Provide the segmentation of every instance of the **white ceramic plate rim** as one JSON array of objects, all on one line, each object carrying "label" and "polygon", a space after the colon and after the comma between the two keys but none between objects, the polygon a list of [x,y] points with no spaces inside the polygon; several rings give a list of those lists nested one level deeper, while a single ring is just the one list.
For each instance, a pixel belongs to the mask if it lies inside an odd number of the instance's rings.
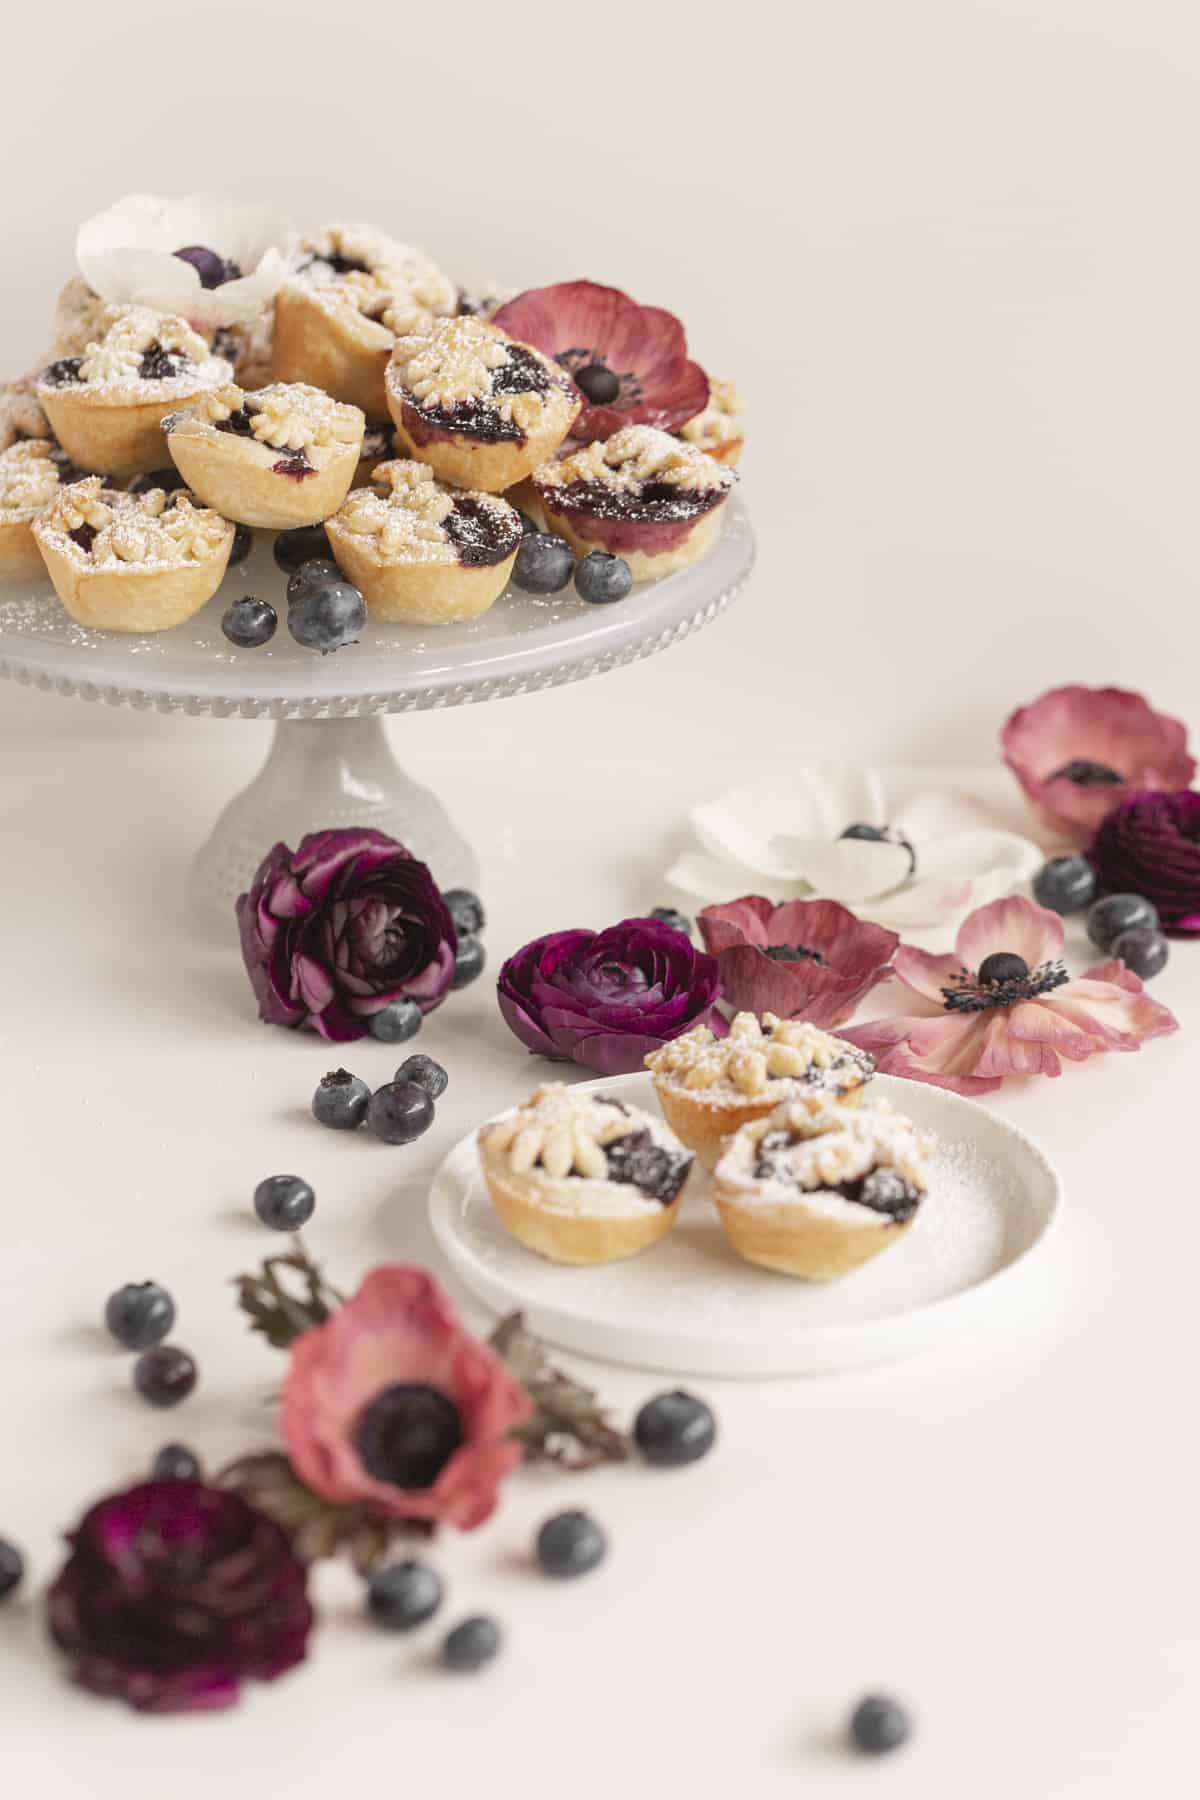
[{"label": "white ceramic plate rim", "polygon": [[[895,1077],[879,1076],[873,1086],[902,1109],[918,1091],[954,1120],[957,1136],[972,1139],[981,1118],[1039,1171],[1047,1189],[1037,1234],[1007,1262],[962,1290],[879,1318],[842,1324],[798,1325],[782,1351],[779,1331],[759,1333],[747,1327],[731,1338],[702,1327],[693,1332],[673,1325],[656,1337],[653,1326],[643,1328],[643,1356],[622,1347],[628,1329],[589,1308],[581,1287],[581,1304],[572,1308],[520,1292],[483,1264],[455,1227],[467,1167],[474,1173],[475,1130],[462,1137],[441,1163],[432,1183],[429,1205],[431,1226],[440,1249],[473,1296],[498,1316],[520,1308],[539,1335],[563,1347],[632,1366],[727,1375],[779,1375],[863,1365],[907,1355],[960,1326],[1012,1293],[1049,1241],[1061,1213],[1062,1183],[1045,1153],[1012,1122],[962,1095]],[[648,1076],[636,1074],[580,1084],[582,1091],[629,1092],[634,1083],[640,1104],[647,1101]],[[666,1353],[667,1343],[680,1346],[679,1352]]]}]

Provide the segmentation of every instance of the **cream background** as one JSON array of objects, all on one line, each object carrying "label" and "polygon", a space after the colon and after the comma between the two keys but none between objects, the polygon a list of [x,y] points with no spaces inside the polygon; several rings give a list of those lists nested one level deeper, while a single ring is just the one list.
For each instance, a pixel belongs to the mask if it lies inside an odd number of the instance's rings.
[{"label": "cream background", "polygon": [[[1064,1170],[1068,1205],[1052,1285],[1002,1337],[891,1370],[811,1383],[707,1385],[721,1413],[721,1453],[678,1479],[627,1472],[522,1485],[491,1530],[436,1551],[453,1585],[447,1618],[494,1606],[511,1628],[507,1655],[485,1682],[448,1684],[417,1644],[368,1633],[349,1577],[321,1575],[326,1624],[311,1668],[221,1720],[143,1721],[68,1691],[42,1647],[33,1597],[58,1560],[58,1534],[97,1485],[128,1481],[166,1435],[189,1436],[213,1463],[264,1431],[278,1365],[231,1321],[225,1281],[265,1249],[246,1197],[266,1169],[300,1162],[320,1193],[314,1241],[348,1280],[371,1260],[433,1255],[422,1209],[429,1171],[462,1130],[518,1097],[535,1072],[507,1037],[483,981],[421,1040],[453,1073],[435,1129],[409,1154],[306,1128],[301,1105],[329,1058],[320,1045],[253,1031],[237,964],[188,937],[178,902],[187,858],[266,740],[264,726],[119,714],[0,688],[0,811],[6,860],[0,1020],[0,1526],[30,1550],[30,1594],[0,1617],[0,1786],[61,1800],[413,1794],[712,1800],[886,1791],[891,1800],[1114,1800],[1183,1793],[1195,1757],[1195,1348],[1177,1333],[1193,1317],[1200,1216],[1191,1197],[1195,1053],[1180,1039],[999,1098]],[[1196,207],[1200,31],[1191,5],[945,0],[709,5],[178,8],[114,3],[23,7],[3,25],[4,325],[13,370],[37,353],[77,219],[132,187],[229,186],[288,199],[301,219],[356,212],[410,235],[453,265],[519,283],[592,273],[685,312],[700,359],[743,382],[753,409],[746,484],[761,536],[762,572],[729,618],[667,656],[578,688],[396,723],[397,742],[483,849],[493,962],[534,932],[651,904],[673,822],[704,789],[748,774],[784,746],[880,759],[988,760],[1005,710],[1057,679],[1130,680],[1196,721]],[[152,1272],[176,1286],[204,1385],[174,1418],[147,1414],[92,1323],[110,1286]],[[610,1567],[569,1593],[532,1579],[521,1560],[539,1518],[572,1503],[593,1507],[613,1532]],[[848,1701],[872,1684],[906,1693],[921,1717],[914,1748],[882,1769],[849,1762],[834,1741]],[[1178,948],[1158,991],[1195,1030],[1199,952]],[[623,1415],[661,1381],[597,1369],[594,1377]],[[395,1059],[368,1045],[353,1060],[378,1082]]]}]

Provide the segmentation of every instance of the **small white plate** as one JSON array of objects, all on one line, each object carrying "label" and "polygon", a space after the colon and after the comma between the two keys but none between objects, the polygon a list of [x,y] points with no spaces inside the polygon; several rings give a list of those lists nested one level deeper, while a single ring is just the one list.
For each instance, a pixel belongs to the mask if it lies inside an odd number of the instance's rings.
[{"label": "small white plate", "polygon": [[[493,1209],[479,1169],[474,1133],[460,1141],[437,1172],[429,1202],[436,1240],[456,1273],[477,1299],[498,1315],[520,1309],[539,1338],[568,1350],[659,1371],[726,1376],[765,1376],[827,1371],[904,1357],[964,1328],[973,1329],[1003,1307],[1020,1303],[1020,1288],[1060,1206],[1060,1180],[1040,1150],[1011,1124],[969,1099],[927,1085],[881,1076],[872,1083],[872,1094],[885,1096],[936,1137],[929,1193],[910,1232],[894,1247],[840,1281],[815,1285],[748,1265],[729,1250],[709,1193],[708,1176],[696,1165],[670,1236],[636,1258],[586,1269],[555,1265],[528,1251],[508,1234]],[[657,1112],[648,1074],[586,1084]]]}]

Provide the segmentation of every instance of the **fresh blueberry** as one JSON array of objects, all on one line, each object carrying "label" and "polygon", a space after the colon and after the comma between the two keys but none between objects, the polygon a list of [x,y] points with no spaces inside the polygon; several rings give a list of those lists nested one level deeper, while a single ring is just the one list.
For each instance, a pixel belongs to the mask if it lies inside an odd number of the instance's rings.
[{"label": "fresh blueberry", "polygon": [[541,532],[535,532],[523,537],[518,549],[512,577],[514,585],[523,591],[544,595],[556,593],[565,588],[571,580],[575,567],[575,557],[569,545],[559,536]]},{"label": "fresh blueberry", "polygon": [[1169,942],[1161,931],[1147,927],[1133,927],[1120,933],[1111,943],[1111,954],[1123,960],[1129,970],[1143,980],[1151,979],[1162,971],[1169,957]]},{"label": "fresh blueberry", "polygon": [[240,523],[235,525],[235,532],[227,567],[232,568],[241,564],[247,557],[252,547],[253,540],[251,530],[246,526]]},{"label": "fresh blueberry", "polygon": [[288,1232],[298,1231],[311,1217],[316,1204],[314,1191],[309,1184],[299,1177],[291,1174],[281,1174],[265,1178],[256,1186],[253,1198],[254,1210],[260,1221],[271,1229]]},{"label": "fresh blueberry", "polygon": [[328,557],[314,557],[304,562],[290,575],[287,586],[287,600],[289,607],[310,592],[343,579],[342,574],[337,564]]},{"label": "fresh blueberry", "polygon": [[126,1284],[110,1295],[105,1308],[105,1324],[112,1336],[126,1349],[142,1350],[158,1343],[167,1336],[175,1323],[176,1309],[171,1295],[155,1281]]},{"label": "fresh blueberry", "polygon": [[996,952],[986,957],[979,967],[978,978],[981,984],[987,986],[1005,984],[1022,980],[1029,975],[1029,964],[1016,953]]},{"label": "fresh blueberry", "polygon": [[24,1559],[17,1547],[8,1540],[0,1539],[0,1602],[9,1598],[19,1586],[24,1574]]},{"label": "fresh blueberry", "polygon": [[445,1069],[431,1057],[422,1053],[407,1057],[397,1070],[394,1079],[396,1083],[413,1083],[422,1088],[436,1101],[447,1089],[449,1078]]},{"label": "fresh blueberry", "polygon": [[445,890],[442,897],[450,913],[457,936],[462,937],[476,935],[486,927],[486,916],[482,901],[475,893],[464,888]]},{"label": "fresh blueberry", "polygon": [[1125,932],[1134,928],[1156,930],[1160,923],[1157,911],[1150,901],[1137,894],[1123,893],[1108,896],[1095,902],[1089,910],[1087,922],[1088,937],[1099,948],[1108,952],[1116,938]]},{"label": "fresh blueberry", "polygon": [[151,1478],[156,1481],[198,1481],[202,1478],[201,1462],[188,1447],[180,1443],[170,1442],[163,1446],[156,1455],[152,1467]]},{"label": "fresh blueberry", "polygon": [[360,591],[338,575],[321,583],[311,582],[299,597],[289,602],[288,629],[293,638],[305,648],[329,654],[357,641],[367,620],[366,603]]},{"label": "fresh blueberry", "polygon": [[368,1020],[368,1031],[379,1041],[392,1044],[408,1041],[420,1031],[423,1021],[423,1014],[419,1005],[412,1000],[400,999],[390,1003],[380,1011],[370,1016]]},{"label": "fresh blueberry", "polygon": [[415,1560],[406,1560],[374,1570],[368,1578],[367,1603],[370,1615],[377,1623],[393,1631],[408,1631],[424,1623],[438,1610],[443,1598],[443,1584],[437,1573],[427,1565]]},{"label": "fresh blueberry", "polygon": [[885,1754],[898,1748],[911,1736],[912,1726],[908,1713],[898,1702],[886,1696],[872,1694],[860,1701],[851,1715],[849,1723],[850,1738],[854,1747],[861,1752],[870,1755]]},{"label": "fresh blueberry", "polygon": [[312,1114],[318,1122],[333,1129],[344,1130],[356,1130],[364,1121],[371,1091],[366,1083],[344,1068],[338,1068],[325,1074],[315,1090],[311,1105]]},{"label": "fresh blueberry", "polygon": [[1088,907],[1096,897],[1097,877],[1087,858],[1081,855],[1065,855],[1051,859],[1040,869],[1033,882],[1034,899],[1041,905],[1062,915],[1068,915]]},{"label": "fresh blueberry", "polygon": [[667,907],[653,908],[648,916],[665,924],[676,930],[690,936],[692,929],[692,921],[678,910]]},{"label": "fresh blueberry", "polygon": [[454,967],[450,985],[455,990],[465,987],[475,981],[483,971],[486,959],[484,944],[477,936],[459,937]]},{"label": "fresh blueberry", "polygon": [[537,1560],[544,1573],[559,1579],[572,1578],[589,1572],[600,1564],[607,1552],[607,1539],[602,1529],[588,1513],[572,1509],[554,1516],[544,1523],[538,1532],[535,1545]]},{"label": "fresh blueberry", "polygon": [[594,551],[582,558],[576,567],[574,579],[576,591],[581,599],[591,604],[607,604],[617,602],[627,597],[634,585],[630,565],[622,558],[606,552]]},{"label": "fresh blueberry", "polygon": [[501,1632],[493,1619],[483,1615],[477,1615],[464,1620],[449,1632],[442,1644],[441,1659],[445,1667],[456,1672],[476,1672],[492,1661],[498,1653],[501,1643]]},{"label": "fresh blueberry", "polygon": [[322,524],[316,524],[280,532],[274,540],[273,555],[277,566],[290,575],[301,567],[305,562],[315,559],[332,560],[332,552],[328,537]]},{"label": "fresh blueberry", "polygon": [[383,1142],[391,1144],[407,1144],[419,1138],[433,1123],[435,1111],[433,1099],[424,1087],[409,1080],[385,1085],[374,1092],[368,1107],[366,1121],[368,1129]]},{"label": "fresh blueberry", "polygon": [[162,1408],[175,1406],[191,1393],[197,1381],[197,1369],[194,1359],[186,1350],[172,1345],[160,1344],[141,1353],[134,1367],[133,1376],[135,1388],[150,1404]]},{"label": "fresh blueberry", "polygon": [[574,372],[574,380],[591,404],[602,406],[611,404],[620,394],[620,377],[602,361],[594,360],[585,364]]},{"label": "fresh blueberry", "polygon": [[636,1445],[647,1462],[658,1467],[682,1466],[699,1460],[712,1449],[716,1436],[716,1420],[711,1410],[705,1402],[681,1390],[658,1394],[643,1405],[636,1416],[633,1434]]},{"label": "fresh blueberry", "polygon": [[266,644],[274,636],[279,620],[274,607],[267,602],[256,597],[248,595],[230,604],[224,614],[221,628],[227,639],[239,648],[254,648]]}]

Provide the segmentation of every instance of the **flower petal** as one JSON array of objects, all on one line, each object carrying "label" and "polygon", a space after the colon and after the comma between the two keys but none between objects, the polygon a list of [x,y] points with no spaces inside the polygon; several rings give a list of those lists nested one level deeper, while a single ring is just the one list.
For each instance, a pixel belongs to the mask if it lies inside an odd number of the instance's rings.
[{"label": "flower petal", "polygon": [[1031,969],[1061,957],[1064,939],[1063,923],[1060,916],[1022,896],[1014,896],[989,903],[973,912],[960,928],[956,943],[956,952],[961,962],[974,974],[990,954],[1008,952],[1022,956]]}]

